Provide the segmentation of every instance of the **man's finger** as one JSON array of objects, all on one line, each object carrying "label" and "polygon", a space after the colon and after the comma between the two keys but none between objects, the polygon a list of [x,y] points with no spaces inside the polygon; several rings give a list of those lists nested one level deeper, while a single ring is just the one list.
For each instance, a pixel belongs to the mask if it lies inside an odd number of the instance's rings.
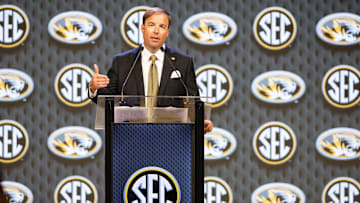
[{"label": "man's finger", "polygon": [[99,69],[97,65],[98,64],[94,64],[94,74],[99,74]]}]

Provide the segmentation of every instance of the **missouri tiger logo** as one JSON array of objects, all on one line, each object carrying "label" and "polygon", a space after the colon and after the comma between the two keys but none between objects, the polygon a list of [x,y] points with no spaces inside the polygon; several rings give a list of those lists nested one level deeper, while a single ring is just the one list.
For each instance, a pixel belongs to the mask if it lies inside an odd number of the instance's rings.
[{"label": "missouri tiger logo", "polygon": [[306,197],[302,190],[300,189],[296,186],[291,184],[285,183],[270,183],[261,186],[255,190],[252,194],[251,199],[251,203],[301,203],[305,203],[306,201]]},{"label": "missouri tiger logo", "polygon": [[233,19],[225,15],[220,13],[210,12],[205,12],[194,15],[187,19],[183,25],[183,32],[186,38],[191,41],[198,44],[205,45],[216,45],[220,44],[229,43],[230,40],[236,36],[237,30],[237,26]]},{"label": "missouri tiger logo", "polygon": [[63,158],[70,159],[81,159],[90,157],[96,154],[101,148],[102,144],[100,136],[94,131],[90,129],[78,126],[71,126],[67,127],[61,128],[51,133],[48,139],[48,147],[54,154]]},{"label": "missouri tiger logo", "polygon": [[29,33],[30,27],[29,20],[25,12],[18,7],[14,5],[0,5],[0,47],[5,48],[10,48],[15,47],[21,44],[27,37]]},{"label": "missouri tiger logo", "polygon": [[145,12],[150,8],[146,6],[138,6],[131,9],[126,13],[122,19],[120,26],[120,30],[123,37],[127,44],[133,47],[137,47],[141,44],[143,43],[143,36],[141,30],[141,26],[143,23],[143,16]]},{"label": "missouri tiger logo", "polygon": [[290,159],[293,155],[295,151],[296,147],[296,137],[294,133],[289,126],[281,122],[272,121],[264,124],[257,130],[253,138],[253,149],[255,153],[258,157],[261,160],[265,163],[272,165],[278,165],[284,163]]},{"label": "missouri tiger logo", "polygon": [[209,64],[200,67],[196,72],[196,81],[199,88],[200,96],[209,97],[200,99],[208,104],[213,107],[218,107],[222,105],[227,102],[232,94],[233,88],[233,81],[229,73],[223,68],[217,65],[213,64]]},{"label": "missouri tiger logo", "polygon": [[156,167],[145,167],[133,173],[129,178],[124,188],[124,203],[145,202],[164,202],[181,203],[181,193],[179,185],[177,181],[173,175],[165,169]]},{"label": "missouri tiger logo", "polygon": [[316,28],[316,33],[319,38],[325,42],[334,45],[344,46],[356,44],[360,42],[360,16],[355,14],[349,13],[335,13],[324,17],[317,23]]},{"label": "missouri tiger logo", "polygon": [[233,201],[233,195],[232,191],[230,187],[225,181],[220,178],[211,176],[209,176],[204,178],[204,203],[232,203]]},{"label": "missouri tiger logo", "polygon": [[333,128],[326,131],[320,134],[316,141],[316,148],[319,153],[327,158],[337,160],[349,160],[358,159],[360,156],[360,131],[355,129],[349,128]]},{"label": "missouri tiger logo", "polygon": [[33,81],[30,76],[23,72],[18,70],[12,69],[0,69],[0,102],[11,102],[21,100],[23,100],[31,94],[34,88],[34,84]]},{"label": "missouri tiger logo", "polygon": [[29,188],[22,184],[16,182],[10,181],[3,181],[0,183],[3,189],[7,202],[12,203],[32,203],[33,201],[33,196],[32,192]]},{"label": "missouri tiger logo", "polygon": [[256,41],[263,47],[270,50],[279,50],[283,49],[287,47],[294,41],[297,31],[297,27],[295,19],[291,13],[287,10],[283,8],[279,7],[270,7],[261,11],[256,17],[253,24],[253,31]]},{"label": "missouri tiger logo", "polygon": [[306,87],[305,82],[297,75],[293,73],[286,71],[271,71],[262,74],[256,77],[253,81],[251,86],[251,90],[254,96],[261,100],[265,102],[272,103],[289,103],[295,101],[295,102],[304,94]]},{"label": "missouri tiger logo", "polygon": [[59,73],[57,74],[55,82],[55,91],[58,98],[65,104],[72,107],[81,107],[86,105],[92,101],[88,97],[88,86],[93,75],[93,71],[89,67],[82,64],[70,64],[61,69]]},{"label": "missouri tiger logo", "polygon": [[219,128],[214,127],[212,131],[204,135],[204,147],[205,145],[204,151],[205,155],[204,156],[205,160],[212,160],[225,158],[229,156],[235,151],[237,144],[235,137],[229,131]]},{"label": "missouri tiger logo", "polygon": [[48,25],[48,31],[51,36],[56,40],[63,43],[70,44],[84,44],[89,42],[93,42],[101,35],[102,31],[102,25],[99,19],[92,14],[80,11],[67,11],[69,12],[64,12],[57,15],[53,17],[50,21]]},{"label": "missouri tiger logo", "polygon": [[98,201],[98,194],[96,189],[93,183],[88,179],[84,177],[80,176],[69,176],[61,181],[56,187],[54,195],[54,202],[56,203],[71,202],[76,202],[97,203]]},{"label": "missouri tiger logo", "polygon": [[355,180],[349,177],[338,177],[329,182],[325,187],[322,194],[322,203],[333,203],[331,202],[338,203],[346,202],[351,203],[355,203],[360,202],[360,183]]},{"label": "missouri tiger logo", "polygon": [[23,157],[26,153],[28,149],[29,143],[29,137],[25,129],[22,125],[15,121],[7,120],[0,120],[0,162],[3,163],[12,163],[17,161]]},{"label": "missouri tiger logo", "polygon": [[360,72],[352,66],[346,65],[338,65],[329,70],[325,75],[322,82],[322,92],[327,102],[328,102],[333,106],[339,108],[349,108],[354,106],[359,103],[360,99]]}]

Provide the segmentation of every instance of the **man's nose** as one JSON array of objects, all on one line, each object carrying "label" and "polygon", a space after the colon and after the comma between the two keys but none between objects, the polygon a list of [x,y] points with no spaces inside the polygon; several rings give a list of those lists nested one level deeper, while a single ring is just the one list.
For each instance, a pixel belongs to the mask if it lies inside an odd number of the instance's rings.
[{"label": "man's nose", "polygon": [[159,28],[158,27],[154,27],[154,28],[153,32],[156,33],[160,32],[159,31]]}]

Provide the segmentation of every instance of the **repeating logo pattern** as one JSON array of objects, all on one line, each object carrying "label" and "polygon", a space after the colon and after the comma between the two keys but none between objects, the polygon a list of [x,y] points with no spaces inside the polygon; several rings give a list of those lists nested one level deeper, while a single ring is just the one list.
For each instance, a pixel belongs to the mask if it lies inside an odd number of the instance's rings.
[{"label": "repeating logo pattern", "polygon": [[263,47],[270,50],[278,50],[283,49],[290,45],[294,41],[297,31],[297,27],[295,19],[291,13],[287,10],[283,8],[279,7],[270,7],[261,11],[256,17],[253,24],[253,31],[256,41]]},{"label": "repeating logo pattern", "polygon": [[101,35],[102,31],[102,25],[99,19],[92,14],[80,11],[67,11],[69,12],[64,12],[57,15],[51,19],[48,25],[48,31],[51,36],[56,40],[63,43],[70,44],[84,44],[95,40]]},{"label": "repeating logo pattern", "polygon": [[25,12],[18,7],[14,5],[0,5],[0,47],[5,48],[10,48],[15,47],[21,44],[27,37],[29,33],[30,27],[29,20]]},{"label": "repeating logo pattern", "polygon": [[26,153],[28,149],[29,143],[29,137],[25,129],[22,125],[15,121],[9,120],[0,120],[0,147],[1,145],[0,152],[0,162],[5,163],[12,163],[17,161],[23,157]]},{"label": "repeating logo pattern", "polygon": [[196,72],[196,81],[199,88],[200,96],[209,97],[200,99],[213,107],[217,107],[222,105],[227,102],[232,94],[233,88],[233,81],[229,73],[223,68],[217,65],[213,64],[209,64],[200,67]]},{"label": "repeating logo pattern", "polygon": [[214,127],[212,131],[204,135],[204,147],[205,145],[204,151],[205,155],[204,156],[205,160],[213,160],[225,158],[231,155],[236,149],[237,143],[235,138],[233,134],[226,130],[220,128]]},{"label": "repeating logo pattern", "polygon": [[56,187],[54,195],[54,202],[56,203],[71,202],[76,202],[97,203],[98,201],[98,194],[96,189],[94,185],[91,181],[84,177],[80,176],[69,176],[61,181]]},{"label": "repeating logo pattern", "polygon": [[204,178],[204,203],[232,203],[233,201],[233,195],[232,191],[230,187],[225,181],[218,177],[209,176]]},{"label": "repeating logo pattern", "polygon": [[317,23],[316,28],[316,33],[319,38],[324,41],[330,44],[335,45],[343,46],[356,44],[360,42],[360,16],[355,14],[349,13],[335,13],[324,17]]},{"label": "repeating logo pattern", "polygon": [[298,187],[291,184],[285,183],[270,183],[261,186],[255,190],[252,194],[251,199],[251,203],[264,203],[268,202],[277,203],[305,203],[306,201],[306,197],[302,190],[298,188]]},{"label": "repeating logo pattern", "polygon": [[233,19],[225,15],[220,13],[210,12],[205,12],[194,15],[187,19],[183,25],[183,32],[186,38],[195,43],[203,45],[217,45],[227,43],[236,36],[237,30],[237,26]]},{"label": "repeating logo pattern", "polygon": [[51,133],[48,139],[48,147],[54,154],[63,158],[70,159],[81,159],[90,157],[96,154],[101,148],[102,144],[100,136],[94,131],[90,129],[78,126],[71,126],[67,127],[61,128]]},{"label": "repeating logo pattern", "polygon": [[3,181],[0,183],[3,189],[5,196],[9,203],[32,203],[34,198],[33,199],[33,195],[30,189],[24,185],[16,182],[10,181]]},{"label": "repeating logo pattern", "polygon": [[60,70],[56,77],[55,84],[55,91],[58,98],[65,104],[72,107],[81,107],[87,105],[91,101],[88,97],[88,86],[93,74],[93,72],[89,67],[82,64],[78,64],[74,63],[76,64],[71,64],[66,66]]},{"label": "repeating logo pattern", "polygon": [[253,149],[258,158],[264,162],[271,165],[276,165],[281,164],[289,160],[293,155],[295,151],[296,147],[296,137],[294,133],[289,126],[281,122],[272,121],[264,124],[257,130],[253,138]]},{"label": "repeating logo pattern", "polygon": [[145,167],[133,173],[129,178],[125,186],[124,191],[124,203],[141,202],[164,202],[181,203],[181,193],[179,185],[177,181],[173,175],[168,171],[162,168],[156,167]]},{"label": "repeating logo pattern", "polygon": [[32,79],[30,76],[23,72],[15,69],[9,69],[3,68],[5,69],[0,69],[0,102],[11,102],[20,100],[24,99],[29,96],[32,92],[34,88],[34,84]]},{"label": "repeating logo pattern", "polygon": [[143,43],[143,36],[141,30],[141,26],[143,23],[143,16],[145,12],[150,8],[146,6],[137,6],[128,11],[124,16],[121,22],[120,29],[122,36],[126,42],[128,44],[133,47],[136,47]]},{"label": "repeating logo pattern", "polygon": [[334,128],[324,131],[326,132],[321,133],[317,139],[316,144],[316,148],[320,154],[330,159],[339,160],[351,160],[356,159],[360,157],[360,131],[355,129],[349,128]]},{"label": "repeating logo pattern", "polygon": [[322,82],[322,92],[326,100],[333,106],[339,108],[349,108],[354,106],[359,103],[360,99],[360,72],[352,66],[346,65],[339,65],[330,69],[325,75]]},{"label": "repeating logo pattern", "polygon": [[360,184],[355,180],[351,178],[347,177],[339,177],[329,182],[325,187],[322,194],[322,203],[341,202],[349,202],[353,203],[360,202]]},{"label": "repeating logo pattern", "polygon": [[301,97],[304,93],[306,89],[305,82],[297,75],[293,73],[286,71],[269,71],[258,76],[254,79],[251,86],[251,90],[254,96],[261,100],[265,102],[272,103],[287,103],[295,101]]}]

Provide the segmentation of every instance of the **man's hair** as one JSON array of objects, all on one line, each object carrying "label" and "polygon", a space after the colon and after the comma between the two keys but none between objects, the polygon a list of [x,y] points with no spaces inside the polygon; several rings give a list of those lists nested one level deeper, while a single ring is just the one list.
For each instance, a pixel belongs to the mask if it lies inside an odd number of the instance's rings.
[{"label": "man's hair", "polygon": [[169,22],[168,27],[169,29],[170,27],[171,21],[171,17],[169,13],[170,12],[168,12],[164,9],[157,7],[152,7],[154,8],[149,8],[145,13],[143,16],[143,22],[144,26],[145,24],[146,19],[150,17],[155,14],[160,14],[162,13],[167,15],[168,17]]}]

